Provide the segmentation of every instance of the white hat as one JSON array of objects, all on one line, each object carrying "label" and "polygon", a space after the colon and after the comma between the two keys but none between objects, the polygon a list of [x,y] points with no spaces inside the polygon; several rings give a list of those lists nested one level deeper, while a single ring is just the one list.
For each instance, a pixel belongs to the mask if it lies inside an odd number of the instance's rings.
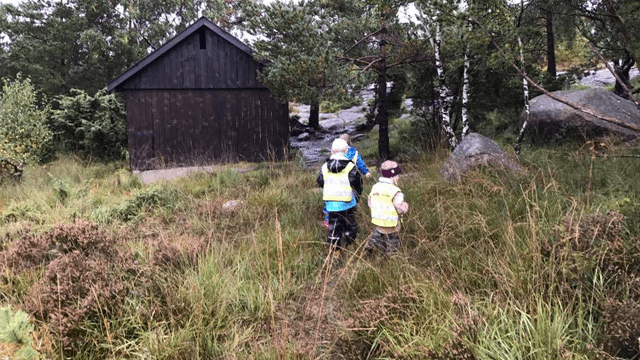
[{"label": "white hat", "polygon": [[344,150],[345,153],[347,149],[348,151],[349,146],[345,140],[338,138],[333,141],[331,151],[334,152]]}]

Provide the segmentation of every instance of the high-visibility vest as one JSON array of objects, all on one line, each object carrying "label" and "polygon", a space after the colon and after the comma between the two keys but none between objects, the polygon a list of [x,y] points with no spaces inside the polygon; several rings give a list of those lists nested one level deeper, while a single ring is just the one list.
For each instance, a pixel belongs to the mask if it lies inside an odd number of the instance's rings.
[{"label": "high-visibility vest", "polygon": [[331,201],[350,202],[353,198],[353,192],[349,180],[349,174],[355,165],[351,161],[343,170],[337,173],[333,173],[329,171],[326,162],[322,168],[322,172],[324,181],[323,194],[323,201]]},{"label": "high-visibility vest", "polygon": [[393,199],[398,192],[400,192],[400,188],[392,184],[381,182],[377,182],[372,188],[370,192],[370,203],[372,222],[375,225],[383,227],[393,227],[397,226],[399,217],[398,213],[393,203]]}]

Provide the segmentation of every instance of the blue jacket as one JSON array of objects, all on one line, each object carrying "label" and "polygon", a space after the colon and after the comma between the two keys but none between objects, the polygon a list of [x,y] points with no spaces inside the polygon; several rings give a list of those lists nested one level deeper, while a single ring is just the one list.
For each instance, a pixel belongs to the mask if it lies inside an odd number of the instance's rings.
[{"label": "blue jacket", "polygon": [[361,173],[365,175],[370,172],[365,163],[360,155],[354,147],[350,147],[347,152],[346,157],[350,160],[356,163],[356,165],[358,169]]}]

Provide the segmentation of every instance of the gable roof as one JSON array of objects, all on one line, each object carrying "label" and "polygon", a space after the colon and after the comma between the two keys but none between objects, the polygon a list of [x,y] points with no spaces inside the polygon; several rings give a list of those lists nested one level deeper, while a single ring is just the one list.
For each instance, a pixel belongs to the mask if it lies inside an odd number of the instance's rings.
[{"label": "gable roof", "polygon": [[161,56],[192,34],[204,26],[209,29],[232,44],[236,47],[250,56],[252,56],[253,50],[238,39],[216,25],[208,19],[202,16],[200,19],[168,41],[159,48],[137,63],[132,66],[107,84],[108,91],[111,91]]}]

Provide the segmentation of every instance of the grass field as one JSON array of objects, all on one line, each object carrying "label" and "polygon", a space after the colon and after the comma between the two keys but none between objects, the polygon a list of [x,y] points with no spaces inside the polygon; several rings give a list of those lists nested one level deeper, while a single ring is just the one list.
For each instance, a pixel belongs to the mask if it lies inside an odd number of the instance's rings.
[{"label": "grass field", "polygon": [[[526,174],[510,174],[495,170],[481,170],[466,175],[458,184],[445,183],[438,174],[447,153],[415,155],[397,143],[405,172],[400,184],[411,207],[402,229],[400,253],[391,257],[363,257],[362,248],[371,227],[365,202],[358,205],[359,241],[338,259],[326,256],[320,194],[315,187],[316,172],[301,170],[296,162],[274,164],[242,175],[228,167],[212,174],[194,174],[176,181],[144,185],[120,163],[90,163],[68,156],[46,165],[27,167],[21,183],[0,186],[0,223],[2,280],[0,287],[2,306],[12,308],[0,314],[0,357],[95,359],[594,359],[630,358],[639,356],[640,319],[640,219],[639,159],[617,156],[638,154],[636,147],[607,144],[524,149],[521,159]],[[359,145],[370,163],[374,152],[375,138]],[[235,209],[222,206],[231,199],[239,202]]]}]

